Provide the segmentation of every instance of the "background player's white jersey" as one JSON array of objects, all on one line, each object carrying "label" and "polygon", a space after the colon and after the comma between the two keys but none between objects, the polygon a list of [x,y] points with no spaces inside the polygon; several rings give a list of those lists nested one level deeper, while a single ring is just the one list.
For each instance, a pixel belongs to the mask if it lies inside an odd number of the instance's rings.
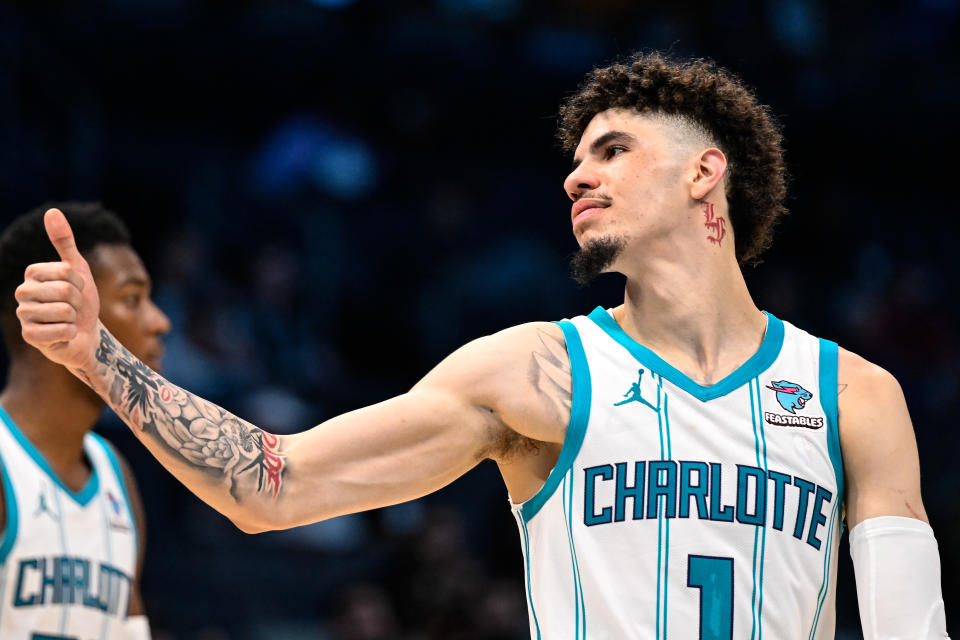
[{"label": "background player's white jersey", "polygon": [[829,639],[834,635],[836,554],[841,528],[842,470],[837,425],[837,345],[814,337],[768,314],[768,326],[760,349],[746,363],[714,386],[701,386],[628,337],[606,310],[598,308],[588,316],[561,322],[572,366],[573,398],[571,420],[559,459],[540,493],[514,509],[522,537],[532,638],[548,640],[573,639]]},{"label": "background player's white jersey", "polygon": [[9,640],[44,638],[91,640],[123,637],[122,624],[126,620],[137,557],[137,531],[114,450],[95,433],[84,436],[84,450],[93,470],[88,484],[77,493],[64,486],[41,455],[1,408],[0,411],[0,457],[7,523],[0,545],[0,639]]}]

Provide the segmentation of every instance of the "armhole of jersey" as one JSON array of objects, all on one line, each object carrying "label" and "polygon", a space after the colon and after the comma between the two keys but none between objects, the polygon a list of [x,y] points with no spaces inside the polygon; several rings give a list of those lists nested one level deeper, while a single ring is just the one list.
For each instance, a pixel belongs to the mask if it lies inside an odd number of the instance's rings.
[{"label": "armhole of jersey", "polygon": [[0,566],[4,565],[9,554],[16,540],[18,532],[18,507],[15,494],[6,465],[0,455],[0,475],[2,475],[2,487],[6,519],[6,524],[0,542]]},{"label": "armhole of jersey", "polygon": [[529,522],[539,511],[556,490],[571,467],[581,448],[586,432],[590,413],[591,397],[591,378],[582,342],[576,327],[568,320],[557,322],[565,338],[567,352],[570,359],[572,382],[572,402],[570,418],[561,451],[558,460],[541,489],[521,506],[519,512],[524,521]]},{"label": "armhole of jersey", "polygon": [[839,501],[842,505],[844,494],[844,475],[839,436],[838,417],[838,344],[821,338],[819,342],[819,381],[821,405],[826,415],[827,429],[827,444],[829,456],[835,472],[839,496]]},{"label": "armhole of jersey", "polygon": [[104,451],[109,461],[122,492],[129,512],[131,528],[133,533],[134,545],[137,559],[139,557],[140,549],[136,515],[134,511],[126,481],[113,446],[97,433],[91,431],[90,433],[101,447]]}]

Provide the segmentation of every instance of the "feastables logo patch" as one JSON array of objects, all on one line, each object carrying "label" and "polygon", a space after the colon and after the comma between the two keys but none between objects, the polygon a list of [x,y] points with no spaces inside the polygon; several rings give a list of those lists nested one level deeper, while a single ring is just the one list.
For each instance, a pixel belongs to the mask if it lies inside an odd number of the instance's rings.
[{"label": "feastables logo patch", "polygon": [[784,415],[771,412],[764,412],[764,419],[771,424],[781,426],[801,427],[813,429],[818,429],[824,427],[824,418],[801,415],[797,415],[796,412],[805,408],[807,402],[814,396],[807,390],[800,385],[786,380],[770,381],[766,388],[775,392],[776,399],[780,406],[792,415]]}]

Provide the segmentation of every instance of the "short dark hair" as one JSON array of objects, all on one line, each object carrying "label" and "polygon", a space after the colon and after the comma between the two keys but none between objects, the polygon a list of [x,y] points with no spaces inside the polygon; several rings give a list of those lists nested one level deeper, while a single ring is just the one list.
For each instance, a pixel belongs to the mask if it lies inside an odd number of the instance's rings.
[{"label": "short dark hair", "polygon": [[61,210],[71,225],[79,252],[86,257],[99,245],[131,245],[129,229],[116,214],[106,209],[98,202],[49,202],[16,218],[0,235],[0,326],[9,353],[13,354],[24,344],[21,337],[19,322],[15,312],[17,305],[14,295],[16,289],[23,280],[26,268],[32,263],[55,261],[59,258],[46,233],[43,221],[44,213],[52,206]]},{"label": "short dark hair", "polygon": [[560,109],[558,136],[565,150],[572,153],[592,118],[600,112],[613,108],[631,108],[637,111],[678,116],[694,123],[707,131],[728,158],[727,197],[730,217],[735,233],[735,253],[740,264],[758,262],[758,257],[771,244],[774,224],[786,211],[784,204],[787,176],[784,163],[781,131],[768,106],[761,104],[740,78],[711,61],[700,59],[677,61],[657,52],[635,54],[628,59],[590,72],[575,93],[564,101]]}]

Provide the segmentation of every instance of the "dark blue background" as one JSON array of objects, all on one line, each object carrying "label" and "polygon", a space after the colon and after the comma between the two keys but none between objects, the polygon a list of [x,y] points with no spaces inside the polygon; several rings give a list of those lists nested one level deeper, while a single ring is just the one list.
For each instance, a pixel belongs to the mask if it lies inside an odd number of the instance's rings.
[{"label": "dark blue background", "polygon": [[[710,57],[741,74],[784,123],[791,180],[789,210],[764,264],[745,272],[758,305],[887,367],[902,382],[917,429],[927,510],[940,540],[948,618],[957,621],[958,525],[956,438],[960,376],[956,208],[959,2],[950,0],[878,3],[787,0],[653,3],[604,0],[237,1],[115,0],[91,5],[70,2],[3,5],[0,15],[0,223],[50,199],[98,199],[124,216],[156,281],[156,298],[173,319],[166,373],[172,379],[268,429],[289,432],[404,391],[441,358],[468,340],[520,322],[576,315],[621,300],[621,281],[612,276],[584,291],[566,277],[566,257],[574,248],[562,182],[570,163],[553,140],[557,104],[592,66],[642,47]],[[150,542],[143,589],[157,638],[521,638],[527,629],[519,543],[501,479],[489,462],[428,500],[289,532],[246,537],[170,479],[124,429],[107,418],[103,427],[134,463],[146,502]],[[838,638],[859,637],[854,587],[844,540],[838,603]]]}]

